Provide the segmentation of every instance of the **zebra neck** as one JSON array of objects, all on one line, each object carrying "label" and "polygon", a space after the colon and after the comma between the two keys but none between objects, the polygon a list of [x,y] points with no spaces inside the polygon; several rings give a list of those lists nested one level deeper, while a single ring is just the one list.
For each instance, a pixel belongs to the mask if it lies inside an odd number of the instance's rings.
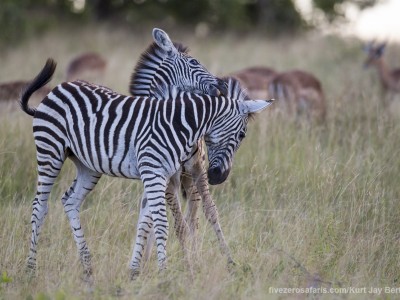
[{"label": "zebra neck", "polygon": [[188,122],[193,129],[194,134],[192,142],[196,142],[200,139],[207,135],[212,131],[216,124],[219,124],[230,113],[231,109],[232,102],[227,99],[223,97],[214,97],[206,95],[201,95],[191,94],[190,101],[187,103],[185,103],[186,110],[185,115],[190,117],[186,118]]}]

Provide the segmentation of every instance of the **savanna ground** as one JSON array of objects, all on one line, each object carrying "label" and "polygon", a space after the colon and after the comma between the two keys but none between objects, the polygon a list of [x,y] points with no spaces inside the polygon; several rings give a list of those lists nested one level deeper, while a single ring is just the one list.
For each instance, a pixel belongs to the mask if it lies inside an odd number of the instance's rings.
[{"label": "savanna ground", "polygon": [[[232,172],[226,183],[212,188],[212,194],[218,206],[223,230],[238,265],[233,273],[228,272],[213,231],[200,213],[199,248],[195,254],[193,276],[187,269],[177,240],[171,229],[168,242],[169,268],[159,276],[154,255],[139,278],[133,282],[129,280],[127,267],[133,246],[142,186],[140,182],[104,177],[84,203],[81,218],[93,259],[95,283],[90,293],[81,278],[82,271],[75,245],[60,199],[74,177],[74,168],[70,161],[66,163],[51,195],[48,214],[39,240],[37,277],[30,279],[24,272],[29,247],[31,204],[36,188],[36,164],[31,118],[12,105],[2,105],[0,119],[0,267],[1,274],[0,299],[165,299],[253,299],[307,297],[307,295],[285,295],[271,293],[270,287],[360,288],[400,286],[399,256],[400,190],[400,114],[392,104],[391,112],[383,108],[376,72],[362,69],[363,55],[360,41],[313,35],[295,38],[270,39],[260,36],[222,34],[196,39],[191,33],[169,31],[171,37],[190,46],[192,55],[198,58],[214,74],[223,75],[250,65],[265,65],[281,70],[299,67],[312,72],[321,79],[327,96],[328,118],[324,126],[290,122],[287,117],[264,111],[251,123],[247,137],[236,155]],[[0,81],[33,78],[42,67],[47,57],[54,57],[59,63],[52,85],[62,82],[67,63],[73,56],[88,50],[98,51],[108,58],[109,66],[102,83],[122,93],[127,93],[130,74],[140,54],[151,41],[151,27],[137,33],[98,26],[83,29],[52,32],[1,52]],[[399,49],[391,45],[385,59],[400,65]],[[319,295],[324,298],[365,298],[365,294],[338,293],[333,295]],[[385,296],[397,298],[395,294]]]}]

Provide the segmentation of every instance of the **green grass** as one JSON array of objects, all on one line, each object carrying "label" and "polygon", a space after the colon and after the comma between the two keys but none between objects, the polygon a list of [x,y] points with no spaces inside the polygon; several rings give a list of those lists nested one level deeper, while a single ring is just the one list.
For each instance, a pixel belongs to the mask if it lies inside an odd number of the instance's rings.
[{"label": "green grass", "polygon": [[[223,230],[238,265],[233,273],[229,273],[212,229],[201,214],[199,233],[200,246],[194,260],[194,275],[187,270],[177,239],[171,230],[168,242],[169,268],[164,274],[158,274],[155,255],[137,281],[129,282],[127,265],[130,259],[138,214],[138,203],[142,190],[141,182],[103,177],[84,204],[81,219],[93,258],[95,285],[90,293],[81,279],[82,270],[69,226],[59,199],[74,177],[74,169],[71,163],[66,163],[51,196],[49,212],[39,240],[37,278],[30,279],[23,273],[29,245],[31,204],[35,192],[36,172],[35,148],[33,143],[31,118],[11,105],[1,106],[0,125],[0,272],[0,299],[150,299],[253,299],[278,298],[285,295],[269,294],[269,287],[306,287],[313,283],[315,287],[395,287],[399,285],[400,164],[400,116],[394,104],[392,113],[382,108],[376,72],[362,70],[363,54],[358,41],[310,35],[300,38],[271,40],[258,36],[237,36],[228,33],[199,40],[186,32],[172,31],[169,36],[190,46],[192,53],[215,74],[223,75],[249,65],[266,65],[278,69],[301,68],[311,71],[321,79],[327,96],[328,118],[324,126],[291,123],[285,116],[263,111],[250,125],[248,136],[236,155],[232,172],[226,183],[212,188],[212,194],[218,206]],[[97,50],[109,58],[109,68],[103,84],[126,94],[131,71],[139,55],[151,41],[150,29],[137,32],[90,27],[73,34],[66,32],[52,32],[1,53],[0,81],[32,78],[41,68],[48,56],[55,58],[59,63],[53,86],[63,80],[65,67],[69,59],[82,51]],[[336,297],[363,298],[363,295],[341,295]],[[393,49],[389,54],[391,60],[396,55]]]}]

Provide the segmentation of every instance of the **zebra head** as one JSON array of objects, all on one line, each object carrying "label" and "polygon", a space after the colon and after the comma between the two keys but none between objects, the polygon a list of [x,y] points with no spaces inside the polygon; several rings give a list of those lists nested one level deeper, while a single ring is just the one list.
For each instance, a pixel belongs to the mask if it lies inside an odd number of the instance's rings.
[{"label": "zebra head", "polygon": [[210,130],[204,137],[207,148],[209,162],[208,175],[209,184],[214,185],[223,183],[229,175],[232,165],[234,155],[246,135],[248,119],[254,114],[261,111],[271,104],[274,100],[248,100],[247,94],[241,89],[238,81],[233,79],[229,79],[228,84],[227,97],[220,97],[222,102],[228,102],[228,106],[221,105],[225,111],[214,122]]},{"label": "zebra head", "polygon": [[174,86],[181,90],[201,94],[205,94],[213,96],[225,95],[227,91],[227,87],[226,82],[209,73],[206,68],[195,59],[188,54],[188,48],[180,44],[172,42],[166,32],[157,28],[153,28],[153,35],[154,42],[142,55],[131,78],[130,91],[131,95],[144,96],[154,96],[153,92],[158,85]]}]

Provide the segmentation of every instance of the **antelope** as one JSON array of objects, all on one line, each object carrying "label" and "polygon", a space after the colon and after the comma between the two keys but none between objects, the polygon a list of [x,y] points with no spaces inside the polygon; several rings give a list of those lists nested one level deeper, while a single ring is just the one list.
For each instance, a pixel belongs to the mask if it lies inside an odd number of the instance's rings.
[{"label": "antelope", "polygon": [[[92,53],[88,52],[78,56],[72,60],[67,67],[66,76],[67,81],[71,81],[75,79],[84,77],[87,80],[93,81],[91,77],[95,77],[103,74],[107,65],[106,60],[96,53]],[[12,101],[16,100],[20,98],[21,93],[30,82],[31,81],[17,80],[15,81],[0,83],[0,101]],[[43,99],[51,90],[51,88],[44,86],[37,91],[34,96]]]},{"label": "antelope", "polygon": [[89,53],[84,53],[78,56],[71,60],[67,68],[66,75],[66,80],[71,81],[84,78],[90,81],[96,81],[104,74],[107,64],[106,60],[98,54],[93,52],[87,52]]},{"label": "antelope", "polygon": [[320,81],[315,76],[308,72],[301,70],[292,70],[284,72],[278,73],[271,81],[268,86],[269,96],[283,101],[280,101],[285,107],[289,114],[295,115],[297,116],[303,113],[310,117],[320,121],[324,121],[326,116],[326,106],[324,92]]},{"label": "antelope", "polygon": [[388,94],[390,99],[393,95],[393,94],[400,93],[400,68],[390,69],[383,59],[383,55],[386,45],[386,43],[375,45],[374,46],[374,42],[369,42],[364,48],[364,50],[367,54],[367,58],[364,63],[364,67],[374,66],[377,70],[380,78],[382,89],[386,95],[385,100],[386,103],[388,99]]},{"label": "antelope", "polygon": [[270,98],[268,94],[267,86],[271,80],[277,73],[274,69],[266,67],[259,66],[255,66],[240,70],[236,72],[229,74],[228,77],[232,77],[238,80],[243,87],[246,88],[248,94],[250,98]]},{"label": "antelope", "polygon": [[[27,81],[20,80],[16,81],[6,82],[0,83],[0,101],[14,101],[19,99],[21,93],[26,87],[30,82],[31,81]],[[35,93],[35,96],[37,96],[41,98],[45,97],[51,90],[51,89],[45,86],[41,88]]]}]

